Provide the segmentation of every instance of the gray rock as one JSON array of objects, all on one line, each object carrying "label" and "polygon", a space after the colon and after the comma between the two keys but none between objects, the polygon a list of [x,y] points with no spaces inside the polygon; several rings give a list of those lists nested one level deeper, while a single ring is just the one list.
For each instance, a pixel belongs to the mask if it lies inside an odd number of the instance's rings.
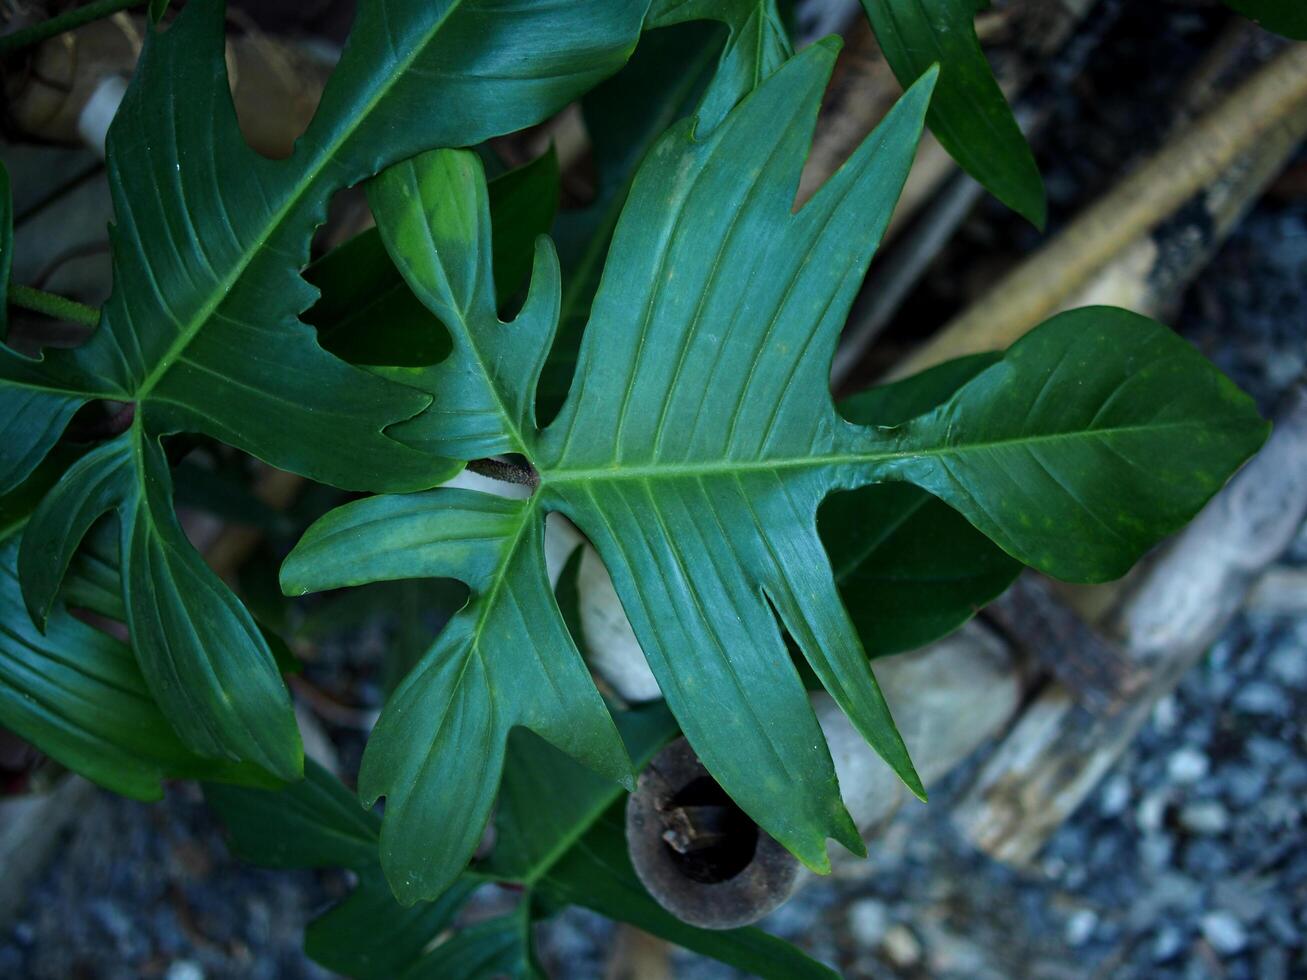
[{"label": "gray rock", "polygon": [[850,933],[855,942],[863,949],[876,949],[881,943],[890,925],[889,911],[884,903],[872,898],[863,898],[851,903],[848,912],[848,924]]},{"label": "gray rock", "polygon": [[1201,923],[1203,937],[1216,952],[1225,956],[1231,956],[1239,953],[1246,947],[1248,939],[1244,926],[1230,912],[1218,911],[1203,916]]},{"label": "gray rock", "polygon": [[1283,908],[1275,908],[1266,915],[1263,925],[1271,936],[1276,942],[1285,946],[1302,946],[1303,938],[1302,933],[1287,910]]},{"label": "gray rock", "polygon": [[1307,642],[1307,635],[1296,638],[1298,642],[1281,644],[1271,653],[1266,662],[1266,670],[1276,680],[1289,687],[1300,690],[1307,689],[1307,652],[1300,643]]},{"label": "gray rock", "polygon": [[1100,794],[1099,807],[1100,813],[1106,817],[1116,817],[1125,811],[1130,802],[1131,793],[1129,780],[1123,775],[1117,775],[1112,777],[1106,781]]},{"label": "gray rock", "polygon": [[1206,776],[1210,768],[1210,761],[1205,753],[1187,745],[1173,753],[1169,758],[1167,764],[1168,775],[1172,782],[1184,785],[1196,783]]},{"label": "gray rock", "polygon": [[1174,695],[1168,694],[1158,700],[1153,709],[1151,717],[1152,726],[1159,734],[1168,734],[1174,730],[1179,721],[1179,709]]},{"label": "gray rock", "polygon": [[883,942],[885,954],[896,965],[903,968],[915,966],[921,959],[923,951],[920,942],[912,931],[903,925],[896,925],[887,930]]},{"label": "gray rock", "polygon": [[1099,916],[1092,909],[1079,909],[1070,916],[1065,927],[1064,935],[1067,943],[1072,946],[1081,946],[1087,943],[1092,937],[1099,921]]},{"label": "gray rock", "polygon": [[1260,950],[1257,957],[1257,980],[1288,980],[1291,974],[1288,952],[1283,947],[1269,946]]},{"label": "gray rock", "polygon": [[1255,681],[1242,687],[1235,695],[1232,703],[1235,710],[1252,715],[1278,717],[1286,717],[1291,710],[1290,701],[1280,687],[1261,681]]},{"label": "gray rock", "polygon": [[1264,794],[1267,787],[1267,775],[1262,769],[1244,765],[1226,767],[1222,772],[1220,782],[1226,796],[1235,804],[1245,806],[1253,804]]},{"label": "gray rock", "polygon": [[1170,837],[1159,834],[1153,834],[1144,838],[1139,845],[1139,853],[1141,858],[1146,866],[1155,870],[1159,870],[1167,867],[1171,864],[1174,853],[1174,842]]},{"label": "gray rock", "polygon": [[173,962],[169,967],[165,975],[165,980],[204,980],[205,972],[201,965],[192,960],[182,959]]},{"label": "gray rock", "polygon": [[1157,963],[1165,963],[1178,956],[1185,946],[1185,937],[1178,927],[1168,925],[1159,930],[1151,946],[1151,953],[1153,961]]},{"label": "gray rock", "polygon": [[1187,804],[1180,810],[1179,821],[1183,827],[1193,833],[1207,835],[1218,835],[1223,833],[1229,828],[1230,820],[1228,812],[1220,802],[1213,800],[1204,800]]},{"label": "gray rock", "polygon": [[1162,826],[1169,800],[1169,795],[1164,791],[1154,791],[1143,798],[1136,809],[1136,822],[1139,828],[1146,833],[1156,833]]},{"label": "gray rock", "polygon": [[1284,764],[1293,754],[1292,749],[1282,741],[1258,734],[1254,734],[1245,744],[1245,751],[1254,765],[1270,769],[1275,769]]}]

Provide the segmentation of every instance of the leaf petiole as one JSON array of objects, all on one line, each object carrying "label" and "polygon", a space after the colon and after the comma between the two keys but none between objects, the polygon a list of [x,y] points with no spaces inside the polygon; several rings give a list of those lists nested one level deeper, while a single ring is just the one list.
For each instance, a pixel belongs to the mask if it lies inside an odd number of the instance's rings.
[{"label": "leaf petiole", "polygon": [[94,0],[92,2],[30,26],[0,37],[0,58],[63,33],[130,8],[143,5],[147,0]]},{"label": "leaf petiole", "polygon": [[100,310],[65,297],[34,288],[11,283],[8,294],[8,301],[12,305],[58,319],[93,328],[98,325],[100,318]]}]

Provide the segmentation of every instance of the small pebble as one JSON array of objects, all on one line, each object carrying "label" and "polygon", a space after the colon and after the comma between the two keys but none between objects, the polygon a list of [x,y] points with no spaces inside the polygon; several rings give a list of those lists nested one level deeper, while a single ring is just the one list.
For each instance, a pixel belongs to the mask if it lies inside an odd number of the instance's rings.
[{"label": "small pebble", "polygon": [[873,949],[880,945],[890,925],[888,911],[884,903],[872,898],[864,898],[851,903],[848,912],[848,920],[850,932],[856,943],[862,948]]},{"label": "small pebble", "polygon": [[1168,925],[1159,930],[1153,942],[1151,951],[1154,962],[1163,963],[1173,959],[1181,952],[1185,944],[1185,937],[1178,928]]},{"label": "small pebble", "polygon": [[1245,714],[1275,717],[1286,717],[1290,711],[1290,702],[1280,687],[1264,682],[1252,682],[1244,686],[1233,698],[1233,708]]},{"label": "small pebble", "polygon": [[1283,947],[1270,946],[1260,949],[1257,959],[1257,980],[1287,980],[1290,976],[1289,954]]},{"label": "small pebble", "polygon": [[883,940],[883,946],[886,956],[896,965],[903,968],[914,966],[920,961],[922,954],[921,944],[912,931],[900,923],[888,929]]},{"label": "small pebble", "polygon": [[1247,944],[1247,934],[1242,924],[1232,915],[1226,912],[1217,911],[1203,916],[1201,923],[1203,936],[1215,951],[1221,955],[1230,956],[1241,952]]},{"label": "small pebble", "polygon": [[1260,798],[1266,790],[1267,782],[1266,774],[1259,769],[1247,766],[1230,767],[1224,778],[1224,782],[1226,793],[1231,801],[1240,805],[1250,805]]},{"label": "small pebble", "polygon": [[1257,766],[1269,769],[1276,769],[1287,761],[1292,755],[1292,749],[1282,741],[1262,735],[1252,735],[1245,744],[1245,750],[1253,763]]},{"label": "small pebble", "polygon": [[1072,946],[1081,946],[1089,941],[1098,925],[1098,915],[1090,909],[1080,909],[1071,915],[1067,922],[1064,935],[1067,943]]},{"label": "small pebble", "polygon": [[1156,870],[1164,868],[1171,864],[1174,852],[1174,844],[1171,838],[1158,834],[1154,834],[1145,837],[1139,846],[1140,856],[1147,866]]},{"label": "small pebble", "polygon": [[1182,826],[1193,833],[1207,835],[1218,835],[1224,833],[1229,827],[1229,814],[1222,804],[1214,800],[1206,800],[1187,804],[1181,810],[1179,820]]},{"label": "small pebble", "polygon": [[1190,784],[1198,782],[1209,772],[1210,762],[1207,756],[1200,751],[1191,747],[1184,747],[1173,753],[1168,759],[1167,768],[1168,775],[1173,782],[1180,784]]},{"label": "small pebble", "polygon": [[1136,812],[1136,820],[1138,827],[1146,833],[1154,833],[1161,829],[1168,803],[1167,793],[1155,791],[1145,796],[1138,806]]},{"label": "small pebble", "polygon": [[1173,695],[1168,694],[1157,701],[1152,712],[1152,725],[1159,734],[1168,734],[1173,731],[1178,723],[1180,714],[1176,700]]},{"label": "small pebble", "polygon": [[1101,795],[1099,805],[1100,813],[1106,817],[1115,817],[1123,813],[1130,803],[1130,783],[1124,776],[1118,775],[1108,780],[1104,786]]},{"label": "small pebble", "polygon": [[179,959],[170,964],[165,976],[167,980],[204,980],[205,972],[199,964],[191,960],[185,959]]},{"label": "small pebble", "polygon": [[1299,689],[1307,688],[1307,652],[1302,648],[1294,644],[1285,644],[1278,647],[1267,660],[1266,668],[1270,675],[1284,685]]}]

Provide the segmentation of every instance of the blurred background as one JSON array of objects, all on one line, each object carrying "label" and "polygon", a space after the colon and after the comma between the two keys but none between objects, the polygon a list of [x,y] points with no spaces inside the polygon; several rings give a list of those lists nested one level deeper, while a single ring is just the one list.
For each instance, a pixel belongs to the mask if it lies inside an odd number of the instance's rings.
[{"label": "blurred background", "polygon": [[[941,768],[929,807],[888,801],[865,862],[842,862],[830,879],[814,880],[761,924],[852,977],[1307,977],[1307,535],[1300,525],[1307,502],[1307,82],[1302,51],[1209,0],[997,0],[977,18],[979,35],[1032,143],[1049,192],[1049,226],[1043,235],[985,194],[929,139],[848,326],[835,371],[836,390],[853,392],[889,375],[967,352],[979,333],[1005,346],[1034,324],[1007,312],[1106,302],[1141,310],[1169,322],[1253,396],[1279,427],[1262,470],[1229,488],[1195,524],[1119,585],[1074,590],[1024,576],[976,625],[1003,651],[992,685],[967,677],[935,677],[942,713],[991,719],[979,729],[940,730]],[[0,729],[0,977],[70,978],[326,977],[300,950],[305,921],[349,889],[344,873],[265,871],[235,861],[195,785],[174,783],[162,804],[128,802],[63,773],[30,746]],[[102,120],[86,107],[105,79],[129,75],[144,26],[124,13],[6,64],[3,158],[15,192],[14,280],[99,305],[110,289]],[[388,684],[383,651],[429,639],[454,600],[443,584],[408,583],[401,590],[277,613],[304,670],[291,684],[310,750],[350,780]],[[243,128],[261,152],[284,157],[307,120],[353,17],[351,0],[230,0],[233,82]],[[225,473],[183,472],[176,478],[188,532],[253,606],[276,590],[261,572],[324,502],[280,493],[275,478],[232,475],[253,485],[255,508],[239,514],[217,502]],[[874,124],[899,92],[856,1],[798,0],[790,11],[797,45],[836,31],[846,38],[800,194],[811,193]],[[539,928],[541,960],[554,977],[727,978],[731,970],[574,908]],[[581,116],[575,106],[536,129],[495,142],[494,151],[511,167],[555,146],[562,166],[563,210],[582,208],[596,196],[596,171]],[[368,225],[362,193],[341,192],[314,248],[321,254]],[[2,0],[9,29],[48,16],[63,4]],[[15,344],[37,326],[16,316]],[[994,289],[1001,311],[978,301]]]}]

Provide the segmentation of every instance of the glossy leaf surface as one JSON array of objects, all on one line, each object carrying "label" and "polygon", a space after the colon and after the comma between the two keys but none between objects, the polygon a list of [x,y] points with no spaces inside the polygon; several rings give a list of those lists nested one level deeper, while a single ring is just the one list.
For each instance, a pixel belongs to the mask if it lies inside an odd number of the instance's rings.
[{"label": "glossy leaf surface", "polygon": [[[0,656],[0,724],[34,744],[58,762],[109,789],[137,799],[160,799],[163,779],[188,776],[265,784],[272,782],[252,767],[199,758],[182,744],[151,697],[131,650],[121,641],[71,614],[60,601],[48,610],[43,630],[38,630],[27,615],[18,577],[19,541],[35,501],[45,493],[53,473],[38,471],[21,488],[0,499]],[[88,575],[107,580],[114,591],[117,587],[116,557],[96,557],[71,575],[69,597],[96,597],[107,589]]]},{"label": "glossy leaf surface", "polygon": [[353,31],[309,127],[287,161],[261,158],[241,137],[223,63],[224,6],[221,0],[196,0],[163,31],[149,30],[137,72],[109,131],[107,164],[116,220],[112,233],[114,288],[97,330],[83,346],[32,360],[0,347],[0,412],[7,428],[0,454],[0,484],[14,486],[36,465],[80,404],[95,397],[135,403],[132,426],[67,476],[32,524],[52,550],[28,548],[23,564],[29,606],[40,614],[90,517],[118,507],[124,536],[124,596],[134,646],[151,691],[189,746],[208,756],[249,760],[287,779],[298,775],[300,750],[287,698],[268,648],[245,611],[184,541],[173,515],[161,437],[179,431],[203,433],[286,470],[347,489],[407,490],[433,486],[455,473],[459,464],[403,447],[381,430],[422,410],[427,397],[346,363],[325,351],[299,316],[316,296],[299,272],[307,263],[310,238],[334,192],[422,149],[470,144],[535,123],[621,66],[637,38],[647,0],[592,0],[563,4],[502,4],[484,0],[379,0],[361,5]]},{"label": "glossy leaf surface", "polygon": [[[405,902],[438,894],[458,875],[482,835],[503,765],[506,739],[512,726],[525,726],[614,780],[630,780],[631,767],[620,738],[563,623],[544,570],[542,522],[533,505],[464,490],[440,489],[421,494],[369,497],[335,510],[311,527],[282,568],[282,586],[289,594],[406,577],[454,577],[466,582],[473,594],[467,606],[450,621],[425,657],[411,670],[390,699],[369,741],[360,775],[360,793],[366,802],[387,796],[387,815],[382,832],[382,856],[395,893]],[[430,827],[444,828],[433,840]]]},{"label": "glossy leaf surface", "polygon": [[930,129],[959,164],[1004,203],[1040,228],[1045,224],[1046,198],[1041,176],[1028,145],[996,81],[977,38],[973,22],[978,6],[977,0],[861,0],[884,55],[902,85],[910,85],[935,63],[940,66],[940,77],[928,120]]},{"label": "glossy leaf surface", "polygon": [[[937,497],[908,484],[874,484],[829,496],[819,508],[818,527],[843,598],[869,656],[880,656],[920,647],[951,632],[1009,586],[1022,567]],[[935,407],[964,383],[999,359],[995,353],[954,360],[901,381],[874,388],[844,400],[838,407],[842,417],[862,425],[896,426]]]},{"label": "glossy leaf surface", "polygon": [[[489,805],[485,764],[513,718],[565,749],[541,719],[521,721],[527,705],[563,702],[533,681],[537,668],[497,685],[490,672],[531,664],[515,638],[530,635],[541,657],[562,670],[575,653],[542,619],[549,610],[537,550],[545,511],[562,511],[598,548],[668,704],[705,765],[746,812],[814,869],[828,868],[827,837],[861,849],[781,627],[862,734],[916,792],[922,791],[846,610],[816,528],[816,508],[830,492],[888,480],[914,482],[956,509],[1014,558],[1064,577],[1090,581],[1121,572],[1186,513],[1190,516],[1265,435],[1252,404],[1191,349],[1152,321],[1111,310],[1084,310],[1049,322],[931,411],[900,426],[854,425],[836,414],[827,378],[836,337],[911,163],[934,75],[915,86],[848,162],[798,213],[793,208],[799,173],[835,47],[824,42],[791,59],[702,139],[691,121],[674,126],[643,162],[622,216],[581,348],[576,381],[558,417],[541,432],[534,425],[531,369],[541,362],[557,307],[557,267],[547,243],[539,245],[529,301],[514,323],[499,323],[493,304],[486,209],[458,208],[458,201],[484,200],[475,158],[452,151],[421,156],[387,171],[369,190],[384,241],[415,293],[451,326],[454,351],[436,367],[394,372],[432,395],[431,408],[391,433],[435,453],[520,452],[533,464],[541,483],[529,501],[475,505],[450,491],[350,504],[312,529],[284,566],[283,587],[292,592],[415,574],[455,574],[478,593],[386,711],[365,761],[364,797],[388,794],[386,823],[410,828],[481,823]],[[407,832],[383,839],[382,862],[402,897],[435,894],[457,875],[473,844],[422,852]],[[445,717],[476,722],[477,754],[454,760],[420,725]],[[611,726],[596,712],[574,718],[568,736],[589,755],[611,740]],[[478,656],[457,672],[453,651],[488,647],[514,637],[501,667]],[[480,631],[504,602],[530,627]],[[429,529],[446,525],[478,540],[451,548]],[[1036,486],[1017,495],[1010,479],[1024,464]],[[473,509],[500,515],[496,527],[467,515]],[[1102,534],[1108,505],[1122,533]],[[1144,450],[1154,458],[1147,470],[1130,464]],[[421,820],[405,812],[421,800]]]}]

